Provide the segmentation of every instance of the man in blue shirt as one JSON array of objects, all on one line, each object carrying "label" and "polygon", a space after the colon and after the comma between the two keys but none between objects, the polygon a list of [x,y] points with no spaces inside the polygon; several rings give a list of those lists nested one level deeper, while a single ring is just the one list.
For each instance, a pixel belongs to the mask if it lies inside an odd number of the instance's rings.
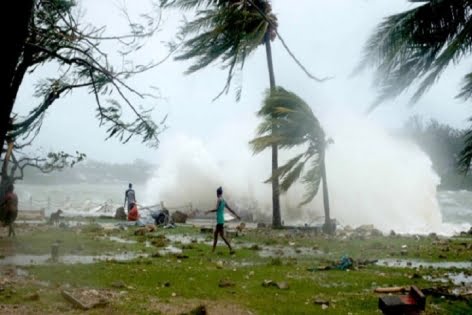
[{"label": "man in blue shirt", "polygon": [[229,242],[224,236],[224,209],[227,208],[236,218],[241,219],[227,204],[223,198],[223,191],[221,186],[217,190],[217,202],[216,209],[207,211],[206,213],[216,212],[216,216],[217,222],[216,228],[214,232],[214,239],[212,252],[214,252],[217,244],[218,238],[219,234],[230,250],[230,254],[235,254]]}]

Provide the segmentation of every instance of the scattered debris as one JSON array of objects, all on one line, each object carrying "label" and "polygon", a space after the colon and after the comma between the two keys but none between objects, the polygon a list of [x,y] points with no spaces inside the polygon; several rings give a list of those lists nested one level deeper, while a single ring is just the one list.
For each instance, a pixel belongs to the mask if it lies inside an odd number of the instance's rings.
[{"label": "scattered debris", "polygon": [[124,207],[118,207],[115,212],[114,219],[124,221],[128,220],[127,219],[127,215],[125,211]]},{"label": "scattered debris", "polygon": [[469,301],[471,298],[472,293],[464,294],[458,294],[452,293],[450,292],[450,288],[446,286],[439,286],[441,287],[437,287],[427,288],[422,290],[425,295],[429,295],[431,296],[438,297],[454,301],[459,300]]},{"label": "scattered debris", "polygon": [[329,307],[330,302],[326,300],[318,298],[316,298],[313,302],[314,304],[319,305],[328,305]]},{"label": "scattered debris", "polygon": [[172,213],[171,218],[174,223],[186,223],[188,216],[187,214],[180,211],[175,211],[177,212]]},{"label": "scattered debris", "polygon": [[61,293],[64,298],[75,307],[83,310],[87,310],[91,309],[90,305],[88,305],[84,303],[75,297],[69,292],[64,290],[62,290]]},{"label": "scattered debris", "polygon": [[58,261],[59,253],[59,244],[57,241],[53,243],[51,247],[51,259],[53,262],[57,262]]},{"label": "scattered debris", "polygon": [[151,233],[156,231],[156,227],[153,225],[147,225],[138,229],[134,232],[134,235],[146,235],[147,233]]},{"label": "scattered debris", "polygon": [[190,257],[187,255],[181,254],[177,254],[174,256],[178,259],[187,259]]},{"label": "scattered debris", "polygon": [[402,293],[407,291],[408,290],[404,287],[390,287],[386,288],[377,288],[373,291],[376,293]]},{"label": "scattered debris", "polygon": [[206,315],[207,313],[206,307],[203,305],[199,305],[201,306],[197,306],[196,308],[192,310],[188,313],[183,313],[180,315]]},{"label": "scattered debris", "polygon": [[151,238],[153,239],[149,242],[154,246],[160,248],[160,247],[164,247],[168,245],[169,241],[164,235],[158,235],[158,236]]},{"label": "scattered debris", "polygon": [[340,261],[336,267],[337,269],[342,270],[346,270],[352,267],[353,265],[353,259],[349,257],[345,256],[343,256]]},{"label": "scattered debris", "polygon": [[246,224],[243,222],[241,222],[236,228],[238,232],[243,232],[244,228],[245,230]]},{"label": "scattered debris", "polygon": [[220,279],[218,286],[221,288],[234,287],[235,285],[236,284],[232,281],[227,279],[222,279],[221,281]]},{"label": "scattered debris", "polygon": [[116,281],[111,284],[112,287],[120,289],[122,288],[126,288],[126,284],[123,281],[119,280],[120,281]]},{"label": "scattered debris", "polygon": [[251,250],[253,250],[258,251],[263,249],[259,246],[260,245],[255,244],[254,244],[248,248]]},{"label": "scattered debris", "polygon": [[275,282],[271,280],[264,280],[262,284],[263,287],[276,287],[282,290],[290,289],[289,288],[289,286],[287,282],[285,281],[279,282]]},{"label": "scattered debris", "polygon": [[420,274],[416,273],[415,273],[411,275],[410,278],[411,279],[421,279],[422,277]]},{"label": "scattered debris", "polygon": [[390,295],[379,298],[379,309],[385,314],[419,314],[420,312],[425,310],[426,299],[424,293],[415,286],[411,286],[408,295]]},{"label": "scattered debris", "polygon": [[40,297],[38,293],[36,292],[31,294],[30,294],[26,296],[25,296],[24,300],[32,301],[36,301],[40,299]]},{"label": "scattered debris", "polygon": [[376,264],[379,261],[376,259],[367,259],[363,260],[358,260],[354,262],[355,266],[356,264],[358,268],[362,268],[367,266],[370,265]]}]

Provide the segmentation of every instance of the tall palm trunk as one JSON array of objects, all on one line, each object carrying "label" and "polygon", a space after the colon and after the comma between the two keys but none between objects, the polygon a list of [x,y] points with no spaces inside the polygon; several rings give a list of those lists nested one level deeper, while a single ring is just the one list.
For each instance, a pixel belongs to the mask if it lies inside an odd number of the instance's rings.
[{"label": "tall palm trunk", "polygon": [[0,156],[1,156],[10,122],[11,113],[13,108],[15,98],[18,88],[12,86],[15,75],[22,53],[24,44],[28,34],[28,28],[33,10],[34,0],[19,0],[17,1],[10,1],[10,9],[2,11],[2,19],[8,25],[3,25],[2,29],[5,30],[4,39],[4,53],[1,59],[2,67],[0,74],[1,79],[0,88]]},{"label": "tall palm trunk", "polygon": [[[273,217],[272,224],[274,228],[279,228],[282,226],[281,222],[280,199],[279,179],[277,175],[276,177],[272,176],[272,195]],[[273,65],[270,34],[268,30],[265,35],[265,43],[268,68],[270,83],[270,87],[273,91],[276,87]],[[272,147],[272,175],[274,175],[278,167],[278,147],[275,143]],[[274,127],[271,131],[274,132]]]},{"label": "tall palm trunk", "polygon": [[321,174],[322,180],[323,196],[323,200],[325,215],[325,221],[323,229],[327,234],[332,234],[334,231],[330,217],[330,210],[329,199],[328,188],[326,171],[325,158],[325,149],[323,149],[323,151],[321,159]]}]

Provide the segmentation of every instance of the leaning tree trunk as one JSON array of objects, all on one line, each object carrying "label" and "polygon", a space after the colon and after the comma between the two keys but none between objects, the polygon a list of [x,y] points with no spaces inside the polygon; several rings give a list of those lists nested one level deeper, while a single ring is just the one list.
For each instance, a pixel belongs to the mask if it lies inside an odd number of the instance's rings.
[{"label": "leaning tree trunk", "polygon": [[[280,201],[280,197],[279,180],[278,176],[274,176],[276,171],[278,168],[278,147],[275,143],[272,147],[272,194],[273,216],[272,224],[274,228],[280,228],[282,225],[281,220]],[[265,43],[267,59],[271,91],[275,90],[276,87],[275,80],[272,57],[271,44],[270,32],[268,31],[265,36]],[[274,127],[271,131],[274,132]]]},{"label": "leaning tree trunk", "polygon": [[321,172],[322,180],[323,196],[323,200],[325,215],[325,221],[323,229],[325,233],[330,234],[332,234],[334,231],[330,216],[330,210],[329,199],[328,188],[326,171],[325,158],[325,151],[323,150],[321,158]]},{"label": "leaning tree trunk", "polygon": [[2,27],[5,33],[2,40],[4,49],[1,61],[2,65],[0,75],[1,79],[0,84],[0,157],[5,143],[7,133],[10,123],[10,119],[13,108],[15,97],[17,92],[17,88],[12,87],[13,79],[22,54],[24,44],[28,34],[28,28],[33,10],[34,0],[18,0],[9,2],[9,9],[2,10],[2,21],[7,24]]},{"label": "leaning tree trunk", "polygon": [[[4,158],[1,170],[0,191],[0,202],[3,202],[6,191],[8,185],[13,183],[11,178],[8,175],[8,168],[9,161],[13,152],[14,144],[13,142],[9,142],[7,148]],[[2,218],[2,214],[0,212],[0,218]]]}]

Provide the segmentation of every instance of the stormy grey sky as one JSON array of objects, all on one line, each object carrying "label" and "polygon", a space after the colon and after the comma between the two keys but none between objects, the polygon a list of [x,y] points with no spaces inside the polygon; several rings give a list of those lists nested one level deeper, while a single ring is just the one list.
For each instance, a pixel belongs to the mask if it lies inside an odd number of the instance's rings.
[{"label": "stormy grey sky", "polygon": [[[351,78],[350,74],[360,60],[362,47],[375,26],[385,17],[412,7],[406,0],[273,0],[273,9],[279,18],[279,31],[293,51],[310,71],[319,76],[334,76],[333,80],[322,84],[309,80],[294,63],[278,42],[273,43],[274,63],[277,83],[298,93],[310,103],[317,113],[324,106],[344,107],[352,111],[364,111],[375,97],[371,73],[366,72]],[[227,74],[216,65],[187,77],[182,73],[189,64],[170,60],[157,68],[135,78],[130,82],[132,86],[142,87],[151,85],[159,87],[163,99],[157,101],[153,116],[159,122],[165,114],[169,114],[167,122],[170,129],[160,136],[163,142],[170,142],[178,134],[187,134],[205,141],[211,137],[220,136],[224,125],[250,121],[255,129],[256,121],[254,117],[268,83],[264,48],[262,47],[248,59],[243,76],[243,92],[241,101],[236,104],[233,92],[212,103],[213,98],[223,86]],[[142,158],[159,163],[159,150],[148,149],[137,139],[124,146],[114,139],[105,142],[106,135],[105,128],[99,128],[95,115],[94,98],[82,90],[72,94],[55,103],[47,115],[35,145],[46,150],[82,151],[90,158],[113,162],[124,162]],[[406,106],[408,96],[399,98],[378,108],[370,117],[389,128],[400,126],[406,118],[414,114],[432,117],[457,127],[465,127],[467,117],[472,113],[467,103],[454,99],[464,72],[464,61],[461,66],[451,67],[434,87],[412,109]],[[87,20],[97,26],[106,25],[108,34],[116,34],[125,30],[125,21],[118,8],[123,3],[116,0],[78,0]],[[137,62],[160,59],[166,52],[160,41],[172,38],[183,14],[164,12],[162,29],[135,58]],[[34,82],[43,75],[50,75],[54,67],[48,67],[24,81],[15,110],[25,114],[37,100],[32,97]],[[124,2],[132,14],[143,13],[150,9],[148,0],[129,0]]]}]

